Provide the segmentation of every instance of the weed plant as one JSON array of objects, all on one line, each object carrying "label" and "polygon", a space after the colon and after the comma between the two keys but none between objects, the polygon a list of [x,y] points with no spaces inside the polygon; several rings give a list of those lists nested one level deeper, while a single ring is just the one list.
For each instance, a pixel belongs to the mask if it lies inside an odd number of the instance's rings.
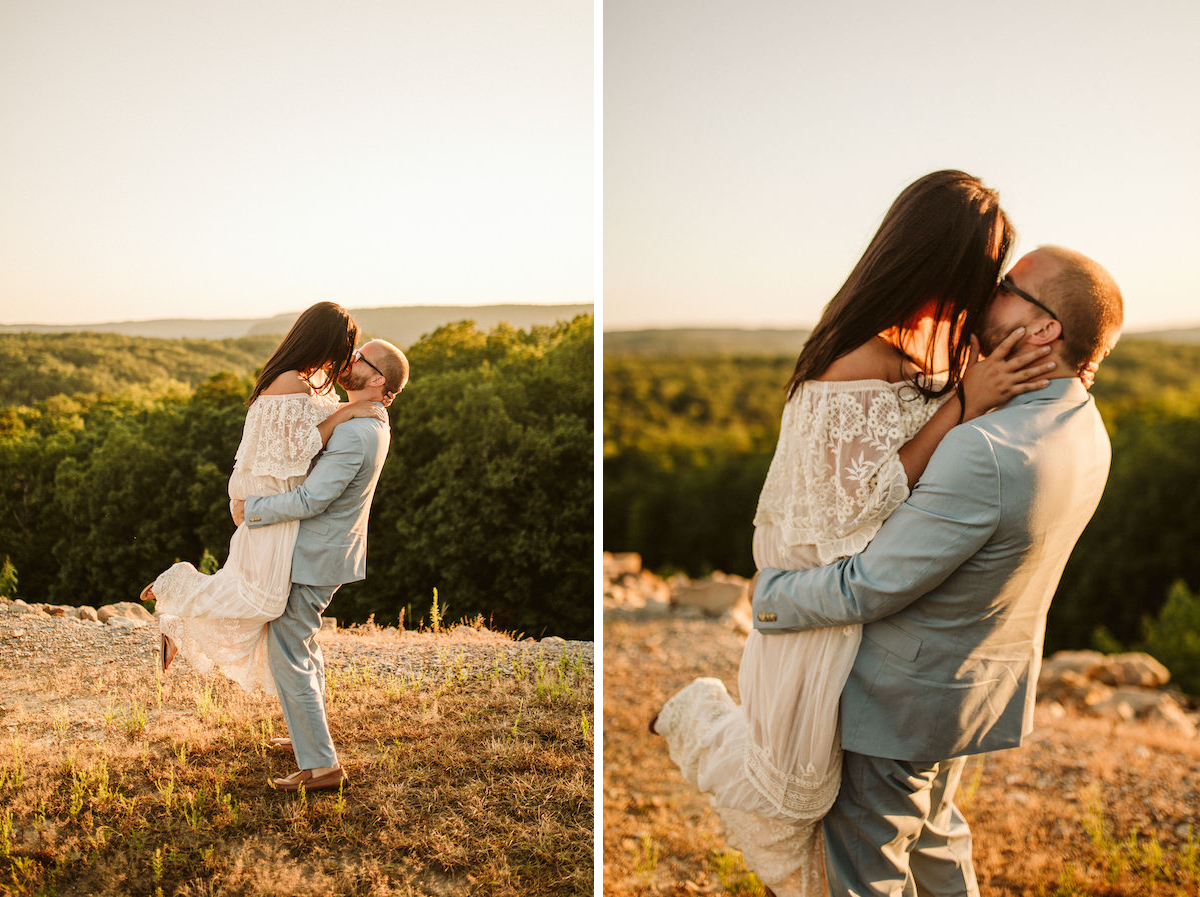
[{"label": "weed plant", "polygon": [[[1138,722],[1118,723],[1073,712],[1048,713],[1039,706],[1034,734],[1021,749],[969,757],[956,800],[972,828],[974,861],[983,897],[1179,897],[1200,895],[1200,829],[1194,813],[1200,790],[1200,743],[1194,737]],[[652,623],[614,620],[605,623],[604,897],[632,897],[645,894],[724,894],[758,897],[763,886],[726,841],[717,816],[705,796],[689,785],[669,758],[665,742],[647,731],[647,721],[668,697],[698,674],[718,675],[735,691],[742,640],[726,627],[700,620],[669,619]]]},{"label": "weed plant", "polygon": [[[48,713],[25,717],[0,749],[0,895],[185,895],[423,894],[572,895],[592,893],[593,712],[591,670],[575,661],[497,652],[494,657],[399,675],[360,666],[327,670],[327,695],[331,728],[351,784],[339,792],[285,794],[268,789],[268,780],[293,770],[292,756],[267,744],[283,727],[276,699],[246,695],[218,674],[203,678],[184,668],[158,680],[148,668],[68,671],[46,696]],[[446,640],[427,632],[419,638]]]}]

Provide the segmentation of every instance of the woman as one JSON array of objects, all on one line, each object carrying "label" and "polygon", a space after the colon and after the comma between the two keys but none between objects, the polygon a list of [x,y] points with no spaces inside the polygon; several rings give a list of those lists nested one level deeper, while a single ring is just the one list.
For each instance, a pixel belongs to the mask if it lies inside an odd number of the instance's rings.
[{"label": "woman", "polygon": [[[294,521],[253,528],[239,525],[232,538],[226,565],[209,577],[187,562],[174,564],[142,592],[142,599],[155,598],[162,634],[162,664],[165,672],[179,651],[203,674],[216,666],[249,693],[258,685],[269,695],[276,694],[267,659],[266,624],[284,612],[290,589],[292,554],[300,524]],[[320,302],[302,313],[265,365],[247,402],[249,408],[228,489],[230,499],[276,494],[298,487],[336,426],[352,418],[373,415],[387,421],[385,409],[371,402],[339,404],[333,385],[349,366],[358,336],[358,327],[347,311],[333,302]]]},{"label": "woman", "polygon": [[[827,307],[800,354],[789,384],[778,445],[764,484],[754,522],[754,557],[758,568],[806,569],[861,551],[914,486],[942,436],[957,423],[980,415],[1013,395],[1047,385],[1041,350],[1009,360],[1005,357],[1020,336],[1014,332],[988,359],[978,362],[973,334],[980,326],[1015,236],[994,192],[961,171],[939,171],[920,179],[901,192],[851,275]],[[671,756],[691,782],[710,792],[731,844],[742,850],[748,866],[778,895],[826,894],[819,823],[836,797],[841,777],[836,705],[859,646],[861,626],[767,635],[749,633],[738,677],[742,706],[735,705],[719,679],[698,679],[667,701],[650,728],[667,739]]]}]

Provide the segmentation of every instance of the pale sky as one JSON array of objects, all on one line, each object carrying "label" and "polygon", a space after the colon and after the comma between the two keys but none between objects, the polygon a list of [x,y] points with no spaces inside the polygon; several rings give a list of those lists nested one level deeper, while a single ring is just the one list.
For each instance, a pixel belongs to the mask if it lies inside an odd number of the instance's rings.
[{"label": "pale sky", "polygon": [[1107,266],[1123,289],[1127,329],[1200,323],[1198,276],[1200,173],[1200,4],[1192,0],[1055,0],[978,3],[936,0],[812,3],[793,0],[606,0],[604,7],[604,327],[611,330],[660,325],[809,326],[840,286],[899,190],[923,174],[942,168],[964,169],[997,190],[1020,237],[1014,258],[1044,242],[1079,249]]},{"label": "pale sky", "polygon": [[0,323],[76,323],[163,317],[255,317],[295,310],[328,298],[348,306],[591,302],[594,297],[593,6],[580,0],[340,0],[103,0],[0,0]]}]

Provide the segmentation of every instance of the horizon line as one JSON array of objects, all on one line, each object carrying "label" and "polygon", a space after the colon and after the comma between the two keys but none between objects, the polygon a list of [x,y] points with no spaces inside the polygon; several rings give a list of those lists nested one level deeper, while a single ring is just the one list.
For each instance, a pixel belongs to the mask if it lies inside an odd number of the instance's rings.
[{"label": "horizon line", "polygon": [[[0,327],[81,327],[132,324],[188,322],[224,322],[261,321],[302,313],[302,309],[295,311],[285,311],[262,315],[239,317],[222,316],[209,318],[190,316],[179,316],[123,319],[119,320],[70,322],[42,322],[26,321],[9,323],[0,321]],[[572,306],[596,306],[594,301],[581,302],[520,302],[464,303],[361,306],[346,306],[348,311],[375,311],[393,309],[437,309],[515,307],[537,307],[548,308]]]},{"label": "horizon line", "polygon": [[[745,331],[785,331],[812,330],[815,324],[794,324],[772,323],[750,324],[690,323],[669,323],[665,324],[621,325],[606,325],[602,328],[601,333],[628,333],[658,331],[698,330]],[[1132,335],[1148,332],[1160,332],[1180,330],[1200,330],[1200,320],[1189,323],[1172,323],[1135,325],[1122,331],[1123,335]]]}]

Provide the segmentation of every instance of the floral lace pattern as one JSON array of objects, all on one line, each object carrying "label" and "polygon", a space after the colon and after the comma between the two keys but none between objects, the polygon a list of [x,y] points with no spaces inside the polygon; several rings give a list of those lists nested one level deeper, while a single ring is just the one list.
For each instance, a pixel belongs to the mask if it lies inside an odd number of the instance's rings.
[{"label": "floral lace pattern", "polygon": [[876,533],[883,520],[908,497],[907,477],[897,452],[941,406],[941,400],[926,401],[910,384],[870,380],[866,381],[806,381],[784,408],[778,445],[767,474],[754,521],[756,527],[769,524],[780,527],[788,545],[815,545],[821,565],[861,551]]},{"label": "floral lace pattern", "polygon": [[[842,774],[836,705],[861,641],[861,625],[797,632],[749,635],[738,676],[742,705],[735,704],[720,679],[702,678],[692,682],[665,703],[656,726],[685,778],[706,793],[722,821],[728,843],[742,851],[748,868],[781,897],[827,897],[820,820],[836,800]],[[885,520],[908,496],[907,476],[897,454],[943,403],[925,400],[910,384],[873,380],[840,382],[808,381],[785,406],[778,445],[766,478],[755,517],[754,554],[758,567],[805,570],[862,551]]]},{"label": "floral lace pattern", "polygon": [[836,798],[840,787],[840,769],[836,767],[826,772],[819,771],[812,762],[796,774],[780,769],[773,763],[770,750],[748,739],[746,746],[745,767],[747,776],[763,794],[775,804],[775,809],[780,817],[807,819],[818,821],[826,814]]},{"label": "floral lace pattern", "polygon": [[[249,693],[259,687],[269,695],[276,694],[267,651],[267,624],[285,610],[290,589],[292,556],[299,526],[294,520],[253,528],[239,526],[231,539],[229,556],[222,568],[213,575],[201,574],[191,563],[178,562],[158,577],[154,584],[160,628],[177,646],[180,656],[203,674],[217,668]],[[259,397],[249,409],[229,485],[231,499],[280,494],[301,484],[322,445],[317,427],[337,406],[336,396],[293,394]]]},{"label": "floral lace pattern", "polygon": [[830,897],[825,873],[823,837],[820,822],[791,825],[759,815],[730,808],[717,808],[729,843],[741,850],[747,867],[779,897]]},{"label": "floral lace pattern", "polygon": [[[186,658],[199,673],[206,674],[216,667],[249,694],[260,687],[267,696],[275,696],[276,690],[269,664],[265,625],[272,617],[251,621],[244,617],[230,618],[197,615],[183,616],[162,612],[159,617],[160,630],[174,642],[181,656]],[[212,576],[202,574],[189,563],[177,563],[155,581],[155,594],[167,596],[167,606],[194,606],[201,592],[219,593],[223,590],[236,589],[236,583],[225,583],[221,580],[233,578],[222,572]]]},{"label": "floral lace pattern", "polygon": [[[742,852],[748,868],[781,897],[828,897],[819,820],[835,800],[840,782],[840,768],[823,782],[801,780],[801,789],[813,786],[808,799],[797,793],[798,800],[811,800],[813,807],[785,820],[773,816],[753,785],[742,789],[741,800],[731,802],[729,793],[711,796],[711,802],[722,821],[727,843]],[[744,757],[748,765],[756,747],[746,737],[743,713],[720,680],[706,676],[692,682],[664,703],[654,729],[667,740],[671,757],[687,780],[703,790],[712,792],[713,778],[724,778],[729,760]]]},{"label": "floral lace pattern", "polygon": [[667,740],[670,755],[688,781],[695,783],[699,775],[699,764],[719,720],[731,713],[738,713],[739,709],[720,680],[708,676],[695,680],[667,701],[660,711],[654,729]]},{"label": "floral lace pattern", "polygon": [[259,396],[249,409],[235,461],[253,475],[281,479],[306,475],[313,459],[322,447],[320,435],[316,428],[337,408],[336,394],[326,395],[297,393],[293,394]]}]

